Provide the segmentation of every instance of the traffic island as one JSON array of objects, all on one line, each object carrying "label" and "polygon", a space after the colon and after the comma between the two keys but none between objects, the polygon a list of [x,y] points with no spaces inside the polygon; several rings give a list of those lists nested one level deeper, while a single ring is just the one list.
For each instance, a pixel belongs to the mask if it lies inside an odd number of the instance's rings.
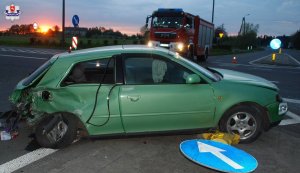
[{"label": "traffic island", "polygon": [[255,60],[250,62],[250,64],[262,65],[266,65],[283,66],[300,67],[300,65],[299,61],[298,61],[289,55],[284,53],[278,54],[280,53],[274,53],[276,54],[271,54],[262,58]]}]

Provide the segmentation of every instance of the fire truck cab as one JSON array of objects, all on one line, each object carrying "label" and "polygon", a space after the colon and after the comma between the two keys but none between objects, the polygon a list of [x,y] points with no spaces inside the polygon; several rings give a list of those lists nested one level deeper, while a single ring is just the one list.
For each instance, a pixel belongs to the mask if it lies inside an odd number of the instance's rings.
[{"label": "fire truck cab", "polygon": [[173,51],[177,52],[183,56],[189,59],[194,61],[199,60],[206,61],[210,50],[212,46],[212,41],[214,33],[214,25],[211,23],[199,17],[183,11],[182,9],[163,9],[159,8],[158,10],[154,11],[152,15],[146,17],[146,26],[147,28],[150,19],[149,35],[149,39],[148,46],[157,46],[164,47]]}]

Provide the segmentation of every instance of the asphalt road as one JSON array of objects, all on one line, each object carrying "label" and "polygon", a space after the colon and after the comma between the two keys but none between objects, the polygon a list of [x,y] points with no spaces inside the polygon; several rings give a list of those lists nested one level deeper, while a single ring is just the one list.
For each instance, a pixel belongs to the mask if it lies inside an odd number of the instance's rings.
[{"label": "asphalt road", "polygon": [[[18,166],[18,161],[12,159],[22,158],[18,160],[29,160],[33,157],[37,158],[44,154],[47,156],[33,163],[19,169],[15,172],[128,172],[201,172],[205,172],[209,173],[214,171],[195,164],[185,158],[180,152],[178,148],[179,144],[184,140],[198,138],[198,134],[186,135],[150,136],[142,136],[126,138],[83,139],[64,149],[58,150],[40,150],[35,143],[29,136],[32,131],[21,123],[20,130],[20,134],[16,139],[9,141],[0,141],[0,172],[3,165]],[[250,144],[238,144],[237,147],[251,154],[258,160],[259,166],[255,172],[294,173],[300,171],[300,124],[290,124],[276,127],[267,132],[262,134],[258,140]],[[295,68],[279,67],[275,68],[250,65],[250,61],[269,55],[273,51],[267,50],[259,52],[235,55],[209,57],[208,62],[201,65],[207,66],[230,69],[248,73],[263,77],[273,82],[279,86],[281,95],[285,98],[289,99],[289,108],[299,119],[300,111],[300,104],[296,102],[300,100],[300,68]],[[10,105],[7,99],[17,82],[31,72],[58,51],[49,49],[34,49],[10,47],[0,47],[0,112],[8,110]],[[299,61],[300,61],[300,51],[290,50],[283,50]],[[237,56],[238,64],[231,64],[232,56]],[[291,119],[293,123],[297,120],[287,116],[285,119]],[[31,155],[36,152],[34,156]],[[48,155],[47,152],[52,153]]]}]

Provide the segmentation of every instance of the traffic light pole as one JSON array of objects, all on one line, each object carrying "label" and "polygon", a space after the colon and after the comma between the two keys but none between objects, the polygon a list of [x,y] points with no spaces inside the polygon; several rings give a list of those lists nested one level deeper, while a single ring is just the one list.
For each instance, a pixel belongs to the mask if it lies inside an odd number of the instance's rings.
[{"label": "traffic light pole", "polygon": [[61,42],[63,49],[65,46],[65,0],[63,0],[62,9],[62,41],[61,39],[62,44]]}]

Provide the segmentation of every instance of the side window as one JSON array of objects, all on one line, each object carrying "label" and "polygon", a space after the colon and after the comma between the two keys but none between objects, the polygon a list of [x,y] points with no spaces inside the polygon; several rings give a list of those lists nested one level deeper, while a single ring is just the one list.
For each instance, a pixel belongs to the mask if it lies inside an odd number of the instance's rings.
[{"label": "side window", "polygon": [[74,84],[91,83],[98,84],[103,81],[103,84],[111,84],[115,83],[115,67],[114,58],[105,58],[107,59],[103,59],[88,61],[78,63],[73,66],[70,72],[63,82],[62,81],[62,86]]},{"label": "side window", "polygon": [[125,58],[125,76],[126,84],[186,84],[186,77],[190,74],[192,74],[192,72],[179,64],[165,58],[158,56],[152,57],[129,57]]}]

